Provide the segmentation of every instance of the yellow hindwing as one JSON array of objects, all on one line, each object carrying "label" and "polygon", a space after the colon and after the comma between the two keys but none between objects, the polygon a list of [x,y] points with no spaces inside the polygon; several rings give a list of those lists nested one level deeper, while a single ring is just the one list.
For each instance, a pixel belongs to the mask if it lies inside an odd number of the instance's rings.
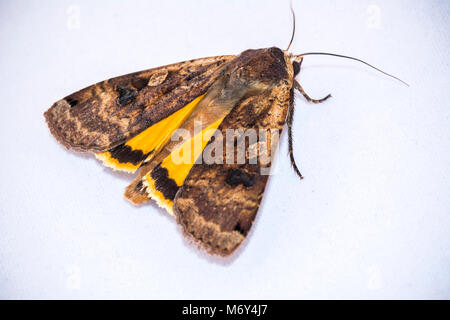
[{"label": "yellow hindwing", "polygon": [[205,95],[201,95],[176,112],[157,123],[151,126],[136,136],[129,140],[124,144],[105,152],[95,154],[98,159],[102,160],[104,165],[112,168],[115,170],[120,170],[134,173],[144,161],[150,161],[155,155],[159,153],[164,146],[170,139],[174,131],[180,127],[183,123],[191,114],[195,108]]},{"label": "yellow hindwing", "polygon": [[142,181],[147,188],[147,192],[150,197],[156,201],[158,205],[166,210],[173,215],[173,200],[178,189],[182,186],[184,181],[192,167],[202,153],[208,142],[222,121],[223,117],[204,129],[199,133],[190,139],[186,141],[177,148],[151,171],[144,176]]}]

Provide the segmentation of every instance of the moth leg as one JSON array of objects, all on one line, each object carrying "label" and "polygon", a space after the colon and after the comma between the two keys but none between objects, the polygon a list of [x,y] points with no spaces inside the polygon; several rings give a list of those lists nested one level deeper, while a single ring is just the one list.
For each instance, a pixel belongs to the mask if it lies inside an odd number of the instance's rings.
[{"label": "moth leg", "polygon": [[294,113],[294,107],[293,98],[290,104],[287,117],[288,135],[288,149],[291,165],[295,172],[299,177],[300,179],[304,178],[300,171],[299,170],[296,164],[293,152],[293,142],[292,125]]},{"label": "moth leg", "polygon": [[300,91],[300,93],[304,96],[307,101],[314,103],[319,103],[323,102],[332,96],[329,94],[325,97],[321,99],[313,99],[310,97],[308,95],[304,90],[300,84],[299,85],[298,81],[294,80],[294,87]]}]

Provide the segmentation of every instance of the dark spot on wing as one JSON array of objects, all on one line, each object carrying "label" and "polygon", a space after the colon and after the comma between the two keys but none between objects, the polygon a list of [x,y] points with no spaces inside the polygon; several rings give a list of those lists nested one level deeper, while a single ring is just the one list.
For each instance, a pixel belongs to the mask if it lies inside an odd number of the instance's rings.
[{"label": "dark spot on wing", "polygon": [[123,105],[131,102],[134,101],[137,95],[137,91],[133,89],[124,87],[118,87],[117,90],[118,94],[119,92],[118,103],[121,105]]},{"label": "dark spot on wing", "polygon": [[65,99],[67,103],[69,103],[70,106],[73,107],[78,104],[78,101],[77,100],[70,97],[66,97]]},{"label": "dark spot on wing", "polygon": [[239,222],[235,225],[235,226],[233,230],[234,231],[236,231],[240,233],[245,236],[247,232],[245,232],[247,231],[243,229]]},{"label": "dark spot on wing", "polygon": [[250,187],[254,185],[256,181],[256,177],[253,175],[247,173],[238,169],[231,169],[225,181],[229,185],[234,187],[240,184],[242,184],[246,187]]},{"label": "dark spot on wing", "polygon": [[151,176],[155,182],[155,188],[163,194],[166,199],[173,200],[179,188],[176,183],[173,179],[169,178],[167,169],[162,167],[158,164],[151,172]]},{"label": "dark spot on wing", "polygon": [[111,157],[117,160],[121,163],[132,163],[133,165],[137,165],[144,160],[148,156],[145,154],[140,150],[133,150],[131,147],[124,144],[122,144],[116,147],[115,147],[109,151],[111,155]]},{"label": "dark spot on wing", "polygon": [[145,190],[143,189],[145,189],[143,183],[143,182],[141,179],[136,185],[135,189],[139,191],[139,192],[143,194]]}]

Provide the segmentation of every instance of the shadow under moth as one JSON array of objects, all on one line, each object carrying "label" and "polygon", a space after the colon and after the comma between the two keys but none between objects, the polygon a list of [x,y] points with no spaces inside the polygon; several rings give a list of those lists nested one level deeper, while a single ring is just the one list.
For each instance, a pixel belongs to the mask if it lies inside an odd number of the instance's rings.
[{"label": "shadow under moth", "polygon": [[[245,51],[240,54],[195,59],[133,73],[103,81],[76,92],[54,103],[44,114],[52,135],[66,147],[78,151],[94,153],[105,165],[114,169],[139,174],[126,189],[125,197],[134,204],[142,204],[152,199],[174,216],[186,234],[195,240],[210,253],[225,256],[231,255],[242,242],[250,230],[263,195],[268,176],[262,169],[270,168],[274,149],[266,147],[262,153],[261,143],[272,139],[270,134],[263,139],[259,135],[253,140],[244,138],[244,153],[238,142],[239,134],[229,143],[224,143],[213,150],[214,162],[201,161],[208,147],[217,141],[218,134],[223,137],[231,131],[281,132],[286,123],[288,130],[288,144],[290,160],[294,170],[302,178],[295,162],[292,150],[292,123],[294,111],[294,89],[298,90],[309,102],[320,103],[331,96],[317,100],[310,98],[295,79],[300,70],[303,59],[306,55],[325,54],[356,60],[377,69],[356,58],[334,54],[314,52],[295,55],[288,51],[295,32],[286,51],[275,47]],[[181,129],[191,135],[181,143],[170,138]],[[189,161],[174,161],[174,155],[190,151]],[[265,153],[269,160],[263,161],[253,155]],[[238,154],[244,155],[244,161],[234,161]]]}]

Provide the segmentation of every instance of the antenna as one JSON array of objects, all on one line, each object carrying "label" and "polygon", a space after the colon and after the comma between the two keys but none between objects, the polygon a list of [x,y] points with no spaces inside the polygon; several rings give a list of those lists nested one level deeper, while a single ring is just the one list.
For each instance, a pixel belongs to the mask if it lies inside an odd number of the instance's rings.
[{"label": "antenna", "polygon": [[290,5],[290,9],[292,13],[293,19],[293,29],[291,38],[288,46],[286,50],[287,51],[288,51],[293,41],[295,34],[295,29],[296,25],[295,20],[295,13],[293,9],[292,2],[292,0],[291,0]]},{"label": "antenna", "polygon": [[409,87],[409,84],[399,78],[388,73],[364,61],[360,59],[349,56],[332,53],[320,52],[307,52],[309,53],[304,53],[297,55],[293,55],[293,57],[298,58],[296,57],[301,57],[309,55],[325,55],[343,58],[352,60],[357,61],[366,65],[386,75],[404,84]]}]

